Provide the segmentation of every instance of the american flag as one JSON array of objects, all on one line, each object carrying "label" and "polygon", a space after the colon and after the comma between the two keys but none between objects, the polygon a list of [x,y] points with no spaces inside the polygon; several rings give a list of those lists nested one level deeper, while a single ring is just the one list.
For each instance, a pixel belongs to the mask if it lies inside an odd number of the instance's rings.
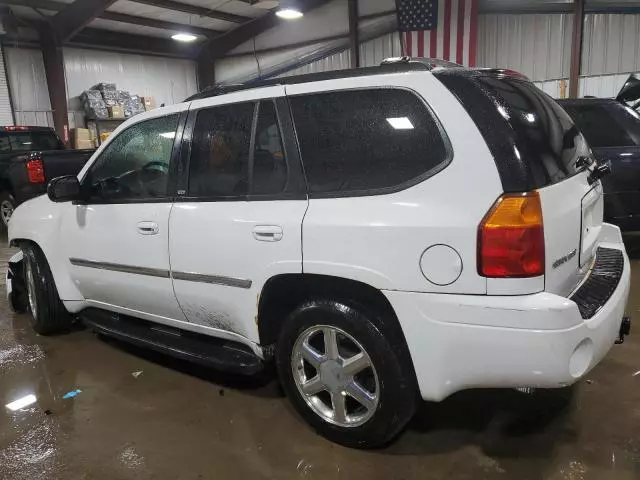
[{"label": "american flag", "polygon": [[401,33],[403,45],[403,54],[409,56],[435,58],[449,61],[472,67],[476,65],[478,13],[478,0],[396,0],[396,7],[398,23],[398,28]]}]

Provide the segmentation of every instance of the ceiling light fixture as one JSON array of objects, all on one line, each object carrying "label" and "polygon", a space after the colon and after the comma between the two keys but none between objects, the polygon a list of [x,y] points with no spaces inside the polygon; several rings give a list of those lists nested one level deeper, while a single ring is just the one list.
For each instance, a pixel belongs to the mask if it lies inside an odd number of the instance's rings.
[{"label": "ceiling light fixture", "polygon": [[187,33],[178,33],[173,35],[172,34],[172,39],[182,42],[193,42],[193,41],[197,40],[197,36]]},{"label": "ceiling light fixture", "polygon": [[277,16],[283,19],[292,20],[302,18],[303,14],[297,6],[295,1],[291,0],[281,0],[280,3],[279,8],[276,12]]}]

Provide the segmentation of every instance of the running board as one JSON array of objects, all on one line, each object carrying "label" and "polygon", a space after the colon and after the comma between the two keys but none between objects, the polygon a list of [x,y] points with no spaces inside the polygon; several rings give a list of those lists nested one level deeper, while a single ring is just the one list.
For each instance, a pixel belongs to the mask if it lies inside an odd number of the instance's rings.
[{"label": "running board", "polygon": [[174,328],[168,326],[94,308],[83,310],[79,315],[86,326],[98,333],[182,359],[209,367],[238,374],[253,375],[261,371],[264,366],[264,362],[246,346],[242,344]]}]

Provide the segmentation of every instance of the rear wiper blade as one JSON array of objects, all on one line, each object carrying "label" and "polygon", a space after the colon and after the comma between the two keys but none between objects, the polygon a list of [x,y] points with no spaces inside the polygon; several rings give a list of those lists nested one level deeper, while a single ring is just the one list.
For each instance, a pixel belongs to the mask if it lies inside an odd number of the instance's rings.
[{"label": "rear wiper blade", "polygon": [[589,184],[591,185],[610,173],[612,169],[611,164],[608,160],[607,162],[596,164],[596,167],[592,170],[587,179]]}]

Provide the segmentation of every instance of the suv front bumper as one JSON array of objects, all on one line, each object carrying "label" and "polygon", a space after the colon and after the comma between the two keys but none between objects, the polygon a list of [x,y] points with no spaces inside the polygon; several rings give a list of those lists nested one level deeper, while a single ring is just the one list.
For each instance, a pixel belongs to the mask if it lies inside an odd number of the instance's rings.
[{"label": "suv front bumper", "polygon": [[[568,386],[581,378],[600,362],[618,338],[630,288],[630,266],[619,230],[615,227],[605,224],[605,235],[600,247],[621,251],[623,264],[616,287],[607,292],[607,300],[588,318],[584,319],[577,304],[571,299],[545,292],[531,295],[509,296],[448,295],[384,291],[395,311],[403,330],[413,362],[421,394],[424,399],[438,401],[457,391],[472,388],[502,388],[529,387],[550,388]],[[589,275],[596,275],[597,267]],[[589,277],[582,285],[588,285]]]}]

